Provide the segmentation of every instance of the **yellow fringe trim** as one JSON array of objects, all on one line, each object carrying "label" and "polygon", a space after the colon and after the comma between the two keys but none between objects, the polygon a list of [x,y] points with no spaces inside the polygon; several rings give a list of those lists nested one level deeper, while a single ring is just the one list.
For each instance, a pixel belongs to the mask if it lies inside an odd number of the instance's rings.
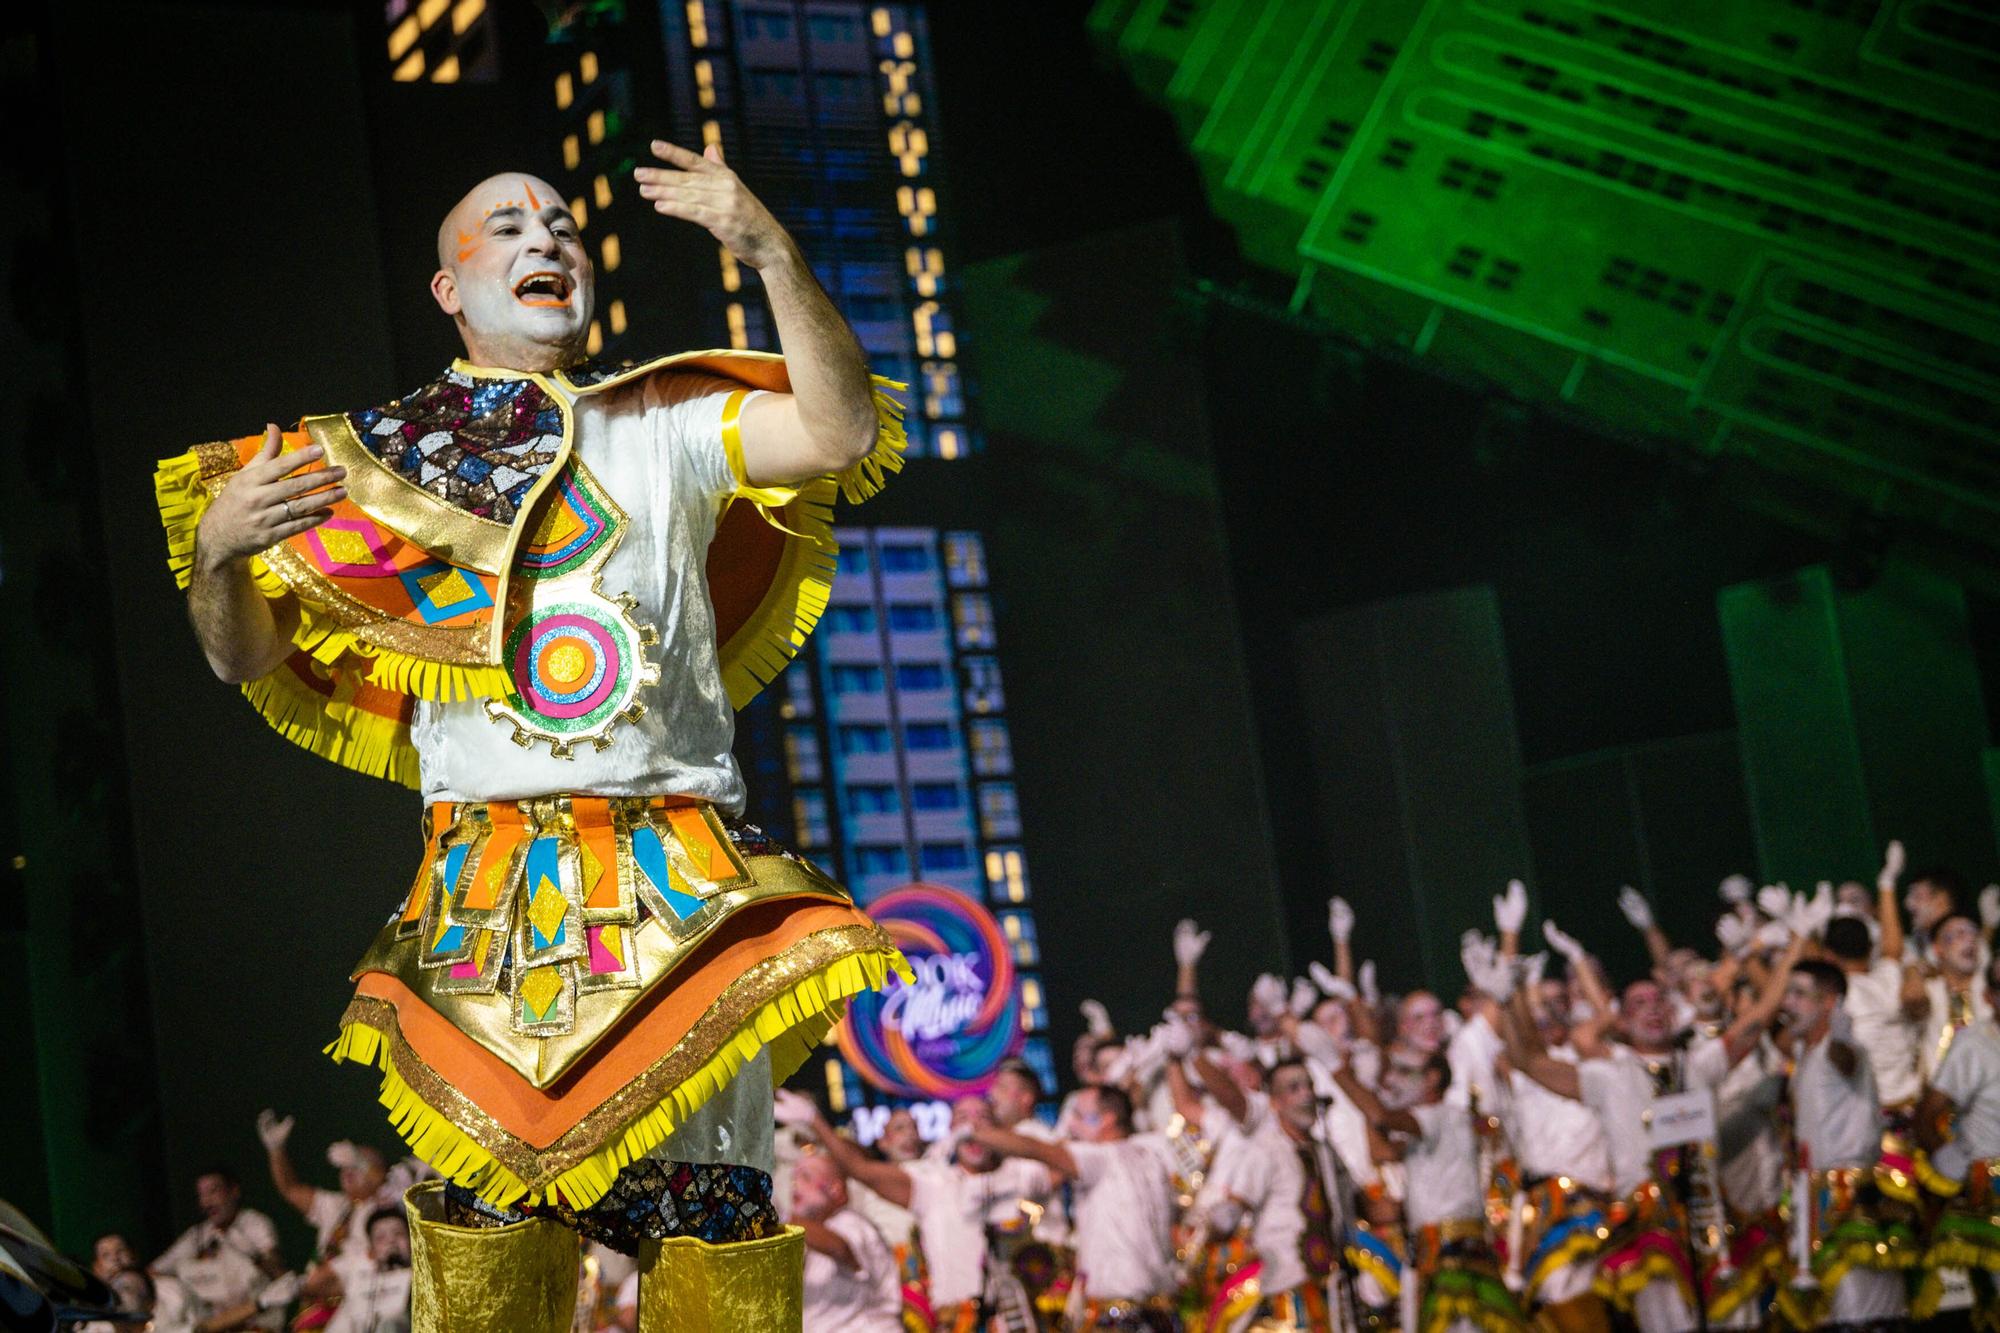
[{"label": "yellow fringe trim", "polygon": [[372,777],[386,778],[414,790],[420,788],[419,759],[405,723],[317,695],[284,666],[260,679],[243,684],[242,691],[266,722],[284,738],[320,757]]},{"label": "yellow fringe trim", "polygon": [[[299,611],[299,622],[292,635],[293,645],[327,668],[352,664],[348,657],[368,659],[367,682],[373,686],[420,698],[444,702],[504,695],[510,686],[508,674],[501,666],[465,666],[438,662],[367,643],[337,623],[326,608],[298,594],[259,556],[253,556],[248,564],[258,590],[269,600],[291,595]],[[192,451],[158,463],[154,479],[155,495],[167,537],[169,566],[181,590],[190,586],[199,522],[212,500],[202,484],[199,455]]]},{"label": "yellow fringe trim", "polygon": [[696,1071],[587,1158],[541,1186],[532,1187],[496,1161],[488,1151],[418,1096],[393,1066],[385,1034],[368,1025],[351,1021],[324,1051],[332,1060],[375,1064],[383,1073],[379,1099],[411,1151],[453,1183],[473,1191],[503,1209],[524,1200],[531,1207],[557,1195],[574,1210],[591,1207],[608,1192],[621,1169],[649,1153],[731,1081],[745,1064],[765,1048],[771,1052],[773,1082],[781,1082],[799,1068],[840,1018],[846,999],[865,990],[880,990],[892,969],[908,978],[908,967],[898,950],[872,950],[839,958],[768,1000]]},{"label": "yellow fringe trim", "polygon": [[1619,1271],[1616,1275],[1600,1274],[1593,1285],[1597,1293],[1610,1301],[1622,1311],[1629,1311],[1635,1296],[1654,1281],[1670,1281],[1692,1302],[1695,1298],[1686,1273],[1664,1255],[1650,1251],[1634,1264]]},{"label": "yellow fringe trim", "polygon": [[875,442],[869,454],[836,475],[841,493],[849,503],[861,503],[879,493],[887,483],[887,474],[901,472],[907,444],[903,404],[888,393],[887,389],[905,390],[907,385],[878,376],[872,376],[874,387],[872,393],[878,428]]}]

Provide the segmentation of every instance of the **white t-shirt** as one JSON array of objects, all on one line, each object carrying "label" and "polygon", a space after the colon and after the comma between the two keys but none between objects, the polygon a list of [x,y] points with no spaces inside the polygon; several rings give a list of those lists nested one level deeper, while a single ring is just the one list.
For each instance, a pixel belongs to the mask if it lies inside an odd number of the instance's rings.
[{"label": "white t-shirt", "polygon": [[379,1268],[364,1259],[361,1263],[348,1263],[341,1269],[342,1295],[339,1306],[325,1327],[325,1333],[411,1333],[410,1267]]},{"label": "white t-shirt", "polygon": [[[1302,1247],[1306,1226],[1303,1205],[1307,1176],[1300,1145],[1293,1142],[1274,1117],[1257,1132],[1237,1142],[1232,1151],[1226,1188],[1229,1195],[1252,1211],[1251,1244],[1263,1266],[1261,1283],[1266,1294],[1281,1294],[1308,1281]],[[1330,1149],[1314,1141],[1310,1146],[1332,1208],[1340,1207]],[[1331,1221],[1337,1238],[1341,1222],[1337,1212]]]},{"label": "white t-shirt", "polygon": [[359,1260],[365,1262],[368,1251],[367,1223],[370,1216],[384,1207],[401,1211],[407,1173],[399,1172],[367,1200],[355,1204],[343,1192],[315,1188],[304,1216],[316,1233],[315,1256],[337,1263]]},{"label": "white t-shirt", "polygon": [[1409,1142],[1403,1158],[1407,1178],[1405,1212],[1412,1231],[1443,1222],[1483,1218],[1484,1210],[1478,1170],[1477,1145],[1468,1109],[1444,1103],[1407,1108],[1422,1129],[1421,1136]]},{"label": "white t-shirt", "polygon": [[1725,1201],[1742,1213],[1755,1215],[1776,1207],[1784,1187],[1785,1145],[1773,1118],[1784,1065],[1783,1057],[1767,1038],[1760,1036],[1757,1046],[1732,1065],[1720,1036],[1698,1040],[1688,1049],[1685,1084],[1690,1088],[1708,1087],[1714,1095],[1720,1157],[1718,1173]]},{"label": "white t-shirt", "polygon": [[[1944,1034],[1963,1014],[1944,977],[1931,977],[1925,982],[1929,1005],[1918,1036],[1918,1065],[1925,1079],[1931,1079],[1939,1063],[1941,1050],[1948,1047]],[[1973,1024],[1995,1017],[1983,987],[1976,979],[1964,996]]]},{"label": "white t-shirt", "polygon": [[619,724],[607,749],[581,744],[568,759],[554,759],[547,744],[517,746],[511,725],[489,719],[480,701],[418,702],[410,735],[419,752],[423,793],[428,802],[520,799],[557,792],[615,795],[679,794],[709,800],[729,815],[741,814],[744,798],[743,780],[731,753],[735,718],[720,676],[713,611],[706,584],[706,555],[723,503],[738,485],[722,446],[721,419],[727,396],[741,386],[709,375],[667,373],[579,398],[571,406],[574,452],[628,518],[627,526],[600,574],[606,597],[629,593],[637,602],[634,618],[657,629],[659,642],[643,651],[660,666],[660,682],[639,692],[645,710],[637,724]]},{"label": "white t-shirt", "polygon": [[1453,1077],[1445,1098],[1449,1103],[1462,1108],[1472,1106],[1475,1093],[1481,1100],[1481,1108],[1490,1112],[1497,1092],[1494,1073],[1494,1061],[1504,1049],[1504,1043],[1482,1013],[1460,1026],[1447,1043],[1446,1056]]},{"label": "white t-shirt", "polygon": [[[185,1231],[153,1265],[153,1269],[178,1278],[196,1300],[213,1313],[253,1299],[270,1281],[258,1261],[278,1250],[278,1235],[272,1221],[263,1213],[243,1207],[227,1228],[219,1229],[206,1219]],[[282,1324],[283,1311],[266,1311],[256,1320],[257,1327],[276,1328]]]},{"label": "white t-shirt", "polygon": [[[1603,1192],[1613,1188],[1608,1143],[1597,1115],[1586,1105],[1551,1091],[1518,1069],[1510,1075],[1511,1111],[1506,1124],[1524,1175],[1536,1178],[1566,1176],[1588,1188]],[[1550,1056],[1574,1064],[1575,1060],[1551,1050]]]},{"label": "white t-shirt", "polygon": [[849,1208],[868,1220],[892,1247],[909,1241],[916,1227],[916,1219],[912,1211],[888,1200],[857,1180],[850,1179],[847,1183],[849,1199]]},{"label": "white t-shirt", "polygon": [[1070,1142],[1064,1145],[1079,1169],[1075,1182],[1075,1230],[1077,1264],[1088,1297],[1138,1299],[1172,1294],[1178,1285],[1172,1233],[1176,1209],[1172,1185],[1173,1155],[1165,1136],[1147,1133],[1108,1143]]},{"label": "white t-shirt", "polygon": [[1018,1199],[1047,1193],[1049,1173],[1039,1164],[1008,1157],[992,1172],[974,1173],[952,1163],[921,1159],[902,1165],[912,1183],[911,1210],[916,1216],[922,1249],[929,1272],[932,1304],[950,1305],[977,1298],[982,1290],[987,1247],[985,1228],[990,1213],[1018,1216]]},{"label": "white t-shirt", "polygon": [[1847,990],[1843,1005],[1853,1025],[1854,1041],[1868,1057],[1884,1106],[1899,1106],[1913,1102],[1921,1090],[1918,1068],[1918,1027],[1902,1012],[1903,967],[1899,959],[1878,958],[1865,973],[1847,973]]},{"label": "white t-shirt", "polygon": [[824,1219],[824,1225],[845,1240],[859,1267],[848,1271],[828,1256],[808,1247],[804,1267],[803,1326],[817,1333],[901,1333],[901,1283],[892,1251],[879,1231],[851,1208],[843,1208]]},{"label": "white t-shirt", "polygon": [[1614,1194],[1621,1197],[1630,1195],[1652,1176],[1652,1152],[1646,1119],[1655,1096],[1653,1078],[1639,1057],[1621,1048],[1609,1056],[1584,1060],[1577,1068],[1583,1103],[1595,1113],[1605,1138]]},{"label": "white t-shirt", "polygon": [[1799,1057],[1791,1080],[1794,1105],[1794,1134],[1813,1171],[1872,1165],[1880,1155],[1883,1118],[1869,1061],[1858,1050],[1853,1075],[1843,1075],[1832,1059],[1833,1037],[1822,1038]]},{"label": "white t-shirt", "polygon": [[1954,1103],[1954,1139],[1933,1154],[1933,1161],[1941,1172],[1955,1179],[1963,1179],[1971,1161],[2000,1157],[2000,1026],[1991,1018],[1958,1032],[1932,1080],[1935,1089]]}]

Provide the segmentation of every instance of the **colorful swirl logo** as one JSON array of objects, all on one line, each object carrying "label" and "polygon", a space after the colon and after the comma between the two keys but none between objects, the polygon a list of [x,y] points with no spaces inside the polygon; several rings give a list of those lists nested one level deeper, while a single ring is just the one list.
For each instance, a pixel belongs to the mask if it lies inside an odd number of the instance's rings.
[{"label": "colorful swirl logo", "polygon": [[842,1055],[860,1076],[889,1096],[946,1099],[983,1091],[1000,1062],[1020,1049],[1023,1040],[1021,1002],[1010,948],[995,918],[973,898],[948,888],[918,882],[888,893],[868,904],[869,915],[891,935],[908,959],[917,979],[913,985],[892,977],[885,991],[854,997],[835,1035]]}]

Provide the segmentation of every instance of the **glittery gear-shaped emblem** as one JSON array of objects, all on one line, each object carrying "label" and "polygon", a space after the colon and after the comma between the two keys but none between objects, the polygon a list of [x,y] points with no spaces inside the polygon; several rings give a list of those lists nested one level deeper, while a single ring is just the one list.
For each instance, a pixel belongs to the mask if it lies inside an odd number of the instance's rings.
[{"label": "glittery gear-shaped emblem", "polygon": [[637,603],[628,593],[606,598],[598,574],[618,544],[630,520],[582,462],[572,459],[549,491],[515,557],[516,573],[502,662],[511,680],[507,697],[484,702],[490,719],[514,727],[513,740],[524,748],[546,742],[554,758],[573,759],[575,746],[587,742],[600,751],[614,743],[613,728],[620,722],[635,723],[646,711],[637,691],[658,682],[660,669],[643,651],[659,641],[656,629],[633,618]]},{"label": "glittery gear-shaped emblem", "polygon": [[486,700],[485,708],[492,720],[514,727],[513,741],[525,748],[545,741],[555,759],[573,759],[576,745],[587,743],[602,751],[614,743],[612,728],[620,722],[636,723],[647,707],[637,697],[640,688],[657,684],[661,672],[643,651],[658,642],[657,630],[633,618],[636,601],[629,594],[607,599],[592,578],[588,589],[543,584],[548,593],[569,592],[562,600],[536,598],[528,611],[511,626],[503,645],[503,661],[511,680],[506,698]]}]

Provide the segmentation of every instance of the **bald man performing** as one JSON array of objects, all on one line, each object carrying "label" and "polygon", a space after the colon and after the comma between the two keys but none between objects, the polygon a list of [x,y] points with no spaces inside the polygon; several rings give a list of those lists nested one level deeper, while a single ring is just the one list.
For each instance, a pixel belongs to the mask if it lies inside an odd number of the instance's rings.
[{"label": "bald man performing", "polygon": [[612,366],[585,360],[594,302],[592,260],[557,189],[533,175],[498,175],[475,186],[443,222],[431,294],[461,334],[466,354],[432,382],[391,402],[205,446],[161,464],[155,481],[174,567],[206,660],[286,739],[343,766],[419,789],[428,808],[417,874],[352,973],[356,990],[327,1054],[379,1069],[382,1101],[410,1147],[444,1177],[410,1190],[417,1330],[569,1328],[580,1235],[639,1256],[641,1330],[797,1329],[803,1247],[771,1207],[772,1091],[834,1024],[847,998],[907,969],[892,943],[834,882],[741,819],[745,787],[731,753],[733,713],[781,671],[818,618],[834,570],[833,503],[870,496],[901,463],[900,413],[788,234],[721,158],[657,142],[636,187],[661,215],[698,223],[762,278],[784,354],[699,352]]}]

